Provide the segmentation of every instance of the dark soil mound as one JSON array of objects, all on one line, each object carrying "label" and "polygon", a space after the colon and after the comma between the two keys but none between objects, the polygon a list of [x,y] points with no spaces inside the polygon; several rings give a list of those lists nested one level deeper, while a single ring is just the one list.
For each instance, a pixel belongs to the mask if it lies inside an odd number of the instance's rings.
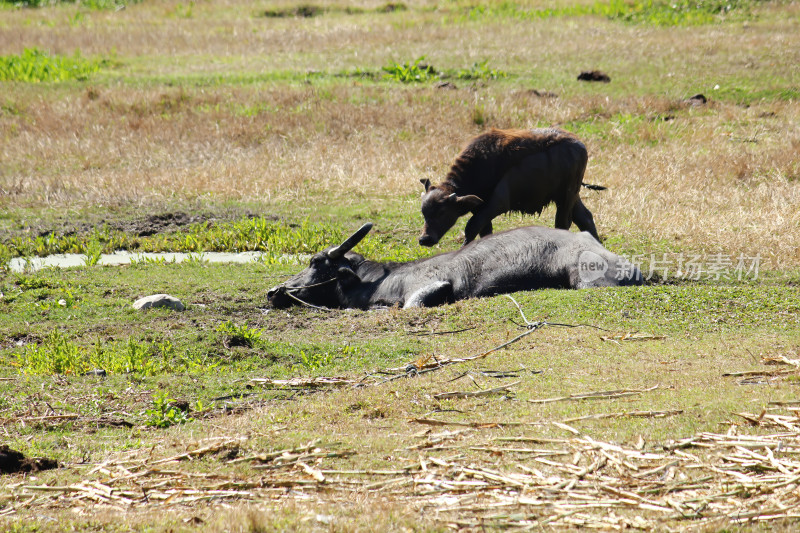
[{"label": "dark soil mound", "polygon": [[0,445],[0,474],[9,474],[25,472],[33,472],[54,469],[58,467],[57,461],[47,458],[27,458],[20,452],[11,449],[6,445]]},{"label": "dark soil mound", "polygon": [[577,78],[580,81],[599,82],[608,83],[611,81],[610,76],[602,72],[597,70],[591,71],[585,71],[580,73]]}]

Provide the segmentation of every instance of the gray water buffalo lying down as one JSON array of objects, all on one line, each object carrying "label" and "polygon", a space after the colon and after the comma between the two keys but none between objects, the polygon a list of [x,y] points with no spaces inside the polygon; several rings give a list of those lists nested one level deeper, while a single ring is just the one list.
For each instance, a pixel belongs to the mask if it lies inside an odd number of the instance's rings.
[{"label": "gray water buffalo lying down", "polygon": [[341,245],[329,248],[312,256],[309,267],[280,285],[268,290],[268,299],[274,307],[283,308],[298,304],[334,308],[366,308],[399,305],[403,307],[435,306],[463,299],[545,288],[579,288],[636,285],[643,283],[641,272],[625,259],[608,251],[588,233],[572,233],[565,230],[535,226],[519,228],[492,235],[454,251],[406,263],[381,263],[370,261],[350,250],[366,236],[373,224],[367,223]]},{"label": "gray water buffalo lying down", "polygon": [[493,129],[472,139],[457,157],[444,181],[433,186],[428,179],[420,180],[425,188],[422,198],[421,209],[425,224],[418,242],[424,246],[434,246],[460,217],[469,213],[473,214],[465,228],[465,243],[492,233],[492,220],[500,214],[511,211],[538,214],[550,203],[556,204],[555,227],[569,230],[573,220],[582,231],[586,231],[599,240],[591,212],[585,206],[578,195],[582,186],[597,189],[605,188],[582,183],[588,159],[586,147],[573,134],[555,128],[528,130],[505,130]]}]

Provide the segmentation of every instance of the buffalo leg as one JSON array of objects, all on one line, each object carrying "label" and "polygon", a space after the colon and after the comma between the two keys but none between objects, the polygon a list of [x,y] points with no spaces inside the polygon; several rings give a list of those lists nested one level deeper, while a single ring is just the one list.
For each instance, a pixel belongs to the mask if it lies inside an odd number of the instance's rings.
[{"label": "buffalo leg", "polygon": [[464,245],[465,245],[471,242],[479,235],[484,236],[492,233],[491,218],[487,218],[485,212],[481,211],[472,216],[465,226],[465,236]]},{"label": "buffalo leg", "polygon": [[492,233],[492,220],[497,216],[508,211],[510,207],[508,200],[509,194],[505,185],[502,182],[495,190],[491,199],[479,209],[475,212],[466,225],[465,230],[465,238],[464,245],[468,244],[479,235],[483,237]]},{"label": "buffalo leg", "polygon": [[575,204],[572,213],[572,219],[581,231],[588,231],[596,240],[600,241],[591,212],[586,207],[579,198]]},{"label": "buffalo leg", "polygon": [[575,203],[576,198],[573,199],[557,206],[555,221],[555,227],[561,229],[569,230],[573,221],[573,210],[576,204]]}]

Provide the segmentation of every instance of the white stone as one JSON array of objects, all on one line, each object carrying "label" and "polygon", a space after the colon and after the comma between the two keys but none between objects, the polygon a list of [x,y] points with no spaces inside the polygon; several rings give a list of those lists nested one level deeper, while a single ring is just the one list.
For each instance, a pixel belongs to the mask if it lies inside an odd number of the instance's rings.
[{"label": "white stone", "polygon": [[180,300],[167,294],[156,294],[150,296],[144,297],[136,301],[132,306],[136,309],[145,309],[157,307],[163,307],[179,311],[183,311],[185,307]]}]

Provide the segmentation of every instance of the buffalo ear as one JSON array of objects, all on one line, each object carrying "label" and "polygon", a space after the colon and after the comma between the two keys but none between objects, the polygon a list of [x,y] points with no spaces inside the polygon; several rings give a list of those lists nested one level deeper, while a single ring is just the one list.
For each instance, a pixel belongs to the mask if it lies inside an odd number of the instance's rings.
[{"label": "buffalo ear", "polygon": [[477,196],[473,195],[464,195],[456,198],[457,205],[467,211],[474,209],[480,206],[484,203],[482,199]]},{"label": "buffalo ear", "polygon": [[425,189],[426,192],[430,189],[431,185],[431,183],[429,179],[425,178],[426,179],[420,179],[420,181],[423,185]]},{"label": "buffalo ear", "polygon": [[340,267],[337,272],[337,278],[340,283],[346,288],[352,286],[361,282],[360,277],[351,269],[347,267]]}]

